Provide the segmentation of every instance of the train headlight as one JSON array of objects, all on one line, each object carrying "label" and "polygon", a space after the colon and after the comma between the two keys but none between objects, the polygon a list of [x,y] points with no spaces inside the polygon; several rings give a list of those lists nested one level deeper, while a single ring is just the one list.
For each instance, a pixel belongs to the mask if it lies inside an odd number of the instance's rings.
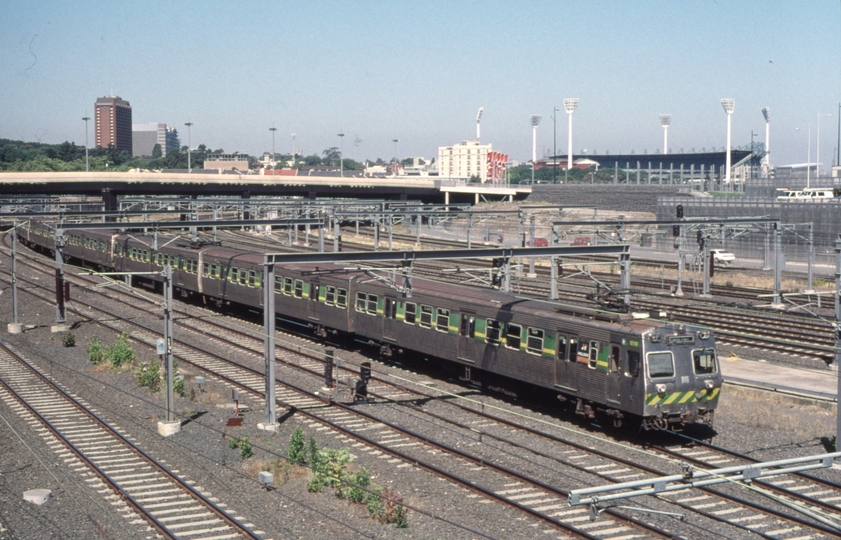
[{"label": "train headlight", "polygon": [[662,336],[658,333],[651,333],[649,337],[651,342],[654,343],[658,343],[662,340]]},{"label": "train headlight", "polygon": [[685,325],[681,324],[677,326],[677,333],[683,335],[681,334],[685,334],[686,330],[686,329]]},{"label": "train headlight", "polygon": [[710,337],[710,332],[706,330],[702,331],[699,331],[698,334],[699,339],[704,340],[709,339]]},{"label": "train headlight", "polygon": [[714,387],[714,381],[712,380],[706,380],[705,382],[705,386],[708,390],[712,390]]},{"label": "train headlight", "polygon": [[657,393],[661,395],[666,393],[666,385],[664,384],[657,384],[656,387]]}]

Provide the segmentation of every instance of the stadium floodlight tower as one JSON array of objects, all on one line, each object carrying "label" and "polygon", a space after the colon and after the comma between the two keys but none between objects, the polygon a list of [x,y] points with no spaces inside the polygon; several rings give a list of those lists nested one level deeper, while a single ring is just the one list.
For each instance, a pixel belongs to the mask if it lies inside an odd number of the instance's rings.
[{"label": "stadium floodlight tower", "polygon": [[276,167],[275,150],[275,133],[277,129],[274,125],[269,129],[272,133],[272,167],[273,171]]},{"label": "stadium floodlight tower", "polygon": [[542,115],[531,115],[531,122],[533,134],[533,141],[532,164],[532,175],[531,184],[534,185],[534,170],[536,162],[536,133],[537,127],[542,119]]},{"label": "stadium floodlight tower", "polygon": [[731,116],[733,112],[735,100],[731,98],[722,98],[721,103],[727,115],[727,125],[726,148],[726,162],[725,181],[725,185],[729,185],[731,173]]},{"label": "stadium floodlight tower", "polygon": [[658,116],[664,129],[664,154],[668,154],[668,128],[671,122],[672,116],[671,114],[662,114]]},{"label": "stadium floodlight tower", "polygon": [[568,134],[568,142],[567,165],[566,169],[568,174],[569,169],[572,167],[573,163],[572,140],[572,116],[578,106],[579,98],[566,98],[564,101],[565,112],[569,115]]},{"label": "stadium floodlight tower", "polygon": [[484,107],[480,107],[477,114],[476,123],[477,123],[476,138],[477,141],[480,141],[480,121],[483,111]]},{"label": "stadium floodlight tower", "polygon": [[766,107],[761,109],[761,111],[765,120],[765,155],[763,160],[763,164],[765,169],[770,169],[770,109]]}]

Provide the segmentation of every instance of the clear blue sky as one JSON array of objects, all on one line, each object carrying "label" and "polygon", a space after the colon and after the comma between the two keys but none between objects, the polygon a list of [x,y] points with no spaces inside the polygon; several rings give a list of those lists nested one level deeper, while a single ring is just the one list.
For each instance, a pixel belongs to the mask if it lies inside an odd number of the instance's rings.
[{"label": "clear blue sky", "polygon": [[[732,0],[664,1],[382,1],[135,2],[6,0],[0,19],[0,137],[54,143],[70,140],[84,145],[84,114],[92,115],[95,98],[113,93],[132,103],[134,123],[161,122],[176,126],[186,144],[185,121],[193,121],[192,143],[258,155],[271,149],[271,125],[277,126],[276,151],[289,151],[296,132],[295,148],[309,155],[340,144],[336,134],[343,130],[345,155],[356,160],[394,157],[397,137],[397,155],[436,157],[437,147],[475,137],[475,112],[483,105],[482,139],[517,160],[531,159],[530,114],[544,115],[538,130],[538,154],[553,147],[552,112],[567,97],[581,98],[574,116],[574,150],[649,153],[662,149],[663,137],[657,114],[673,114],[668,143],[673,151],[725,146],[726,116],[719,102],[722,97],[734,97],[733,146],[749,144],[752,129],[764,141],[763,107],[770,107],[772,163],[806,162],[807,137],[794,128],[811,126],[814,161],[818,113],[832,113],[821,121],[821,161],[828,167],[836,144],[841,71],[841,0],[745,2]],[[566,151],[567,115],[558,112],[557,147]]]}]

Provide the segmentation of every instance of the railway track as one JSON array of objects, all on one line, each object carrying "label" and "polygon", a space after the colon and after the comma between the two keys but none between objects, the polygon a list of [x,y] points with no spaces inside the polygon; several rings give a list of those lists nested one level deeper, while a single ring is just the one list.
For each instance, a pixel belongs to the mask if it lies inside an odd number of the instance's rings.
[{"label": "railway track", "polygon": [[[370,447],[373,452],[387,453],[405,464],[424,463],[414,454],[394,449],[420,445],[422,441],[429,443],[430,436],[409,432],[381,419],[369,417],[361,419],[352,408],[343,409],[336,402],[305,393],[298,389],[291,393],[287,389],[279,394],[280,401],[295,410],[310,415],[309,421],[314,425],[328,426],[348,438]],[[526,511],[532,509],[539,513],[551,511],[564,522],[581,522],[589,519],[587,509],[565,509],[564,492],[551,493],[542,482],[522,478],[509,483],[491,482],[497,486],[488,489],[483,495],[495,494],[498,500]],[[598,461],[584,446],[559,450],[561,457],[544,458],[600,477],[609,482],[616,482],[638,477],[642,469],[639,464],[619,463],[612,457]],[[262,374],[256,370],[248,374],[238,373],[243,367],[229,365],[209,366],[206,360],[200,361],[185,353],[181,358],[192,363],[258,396],[263,382]],[[389,386],[381,396],[382,401],[408,401],[430,397],[417,394],[407,394],[406,389]],[[245,336],[231,337],[229,329],[224,335],[218,325],[195,329],[203,336],[217,336],[225,341],[236,342],[240,348],[247,347],[242,342]],[[314,358],[290,359],[288,351],[281,351],[280,357],[300,366],[307,367],[315,379],[321,365]],[[478,466],[479,470],[490,467],[488,457],[455,453],[461,459]],[[487,426],[478,429],[475,425],[461,424],[458,428],[503,442],[501,437],[492,434]],[[802,532],[805,527],[818,534],[826,534],[826,530],[797,520],[785,530]],[[627,524],[609,522],[600,524],[599,530],[628,533]],[[257,364],[261,361],[259,340],[251,337],[252,344],[248,348]],[[450,480],[465,486],[475,486],[478,481],[457,475]],[[745,508],[745,503],[740,502],[740,506],[732,506],[732,500],[726,510],[733,510],[734,518],[739,519],[736,508]],[[437,449],[453,455],[454,447],[441,443]],[[696,512],[711,519],[717,518],[714,513],[705,514],[702,507]],[[440,474],[439,465],[427,464],[427,469]],[[359,431],[374,431],[376,437],[360,436]],[[680,506],[695,510],[687,501],[674,501]],[[212,322],[199,317],[198,324],[204,326]],[[157,337],[153,335],[143,341],[151,345]],[[499,419],[485,417],[483,421],[499,423]],[[522,444],[509,440],[504,443],[515,447]],[[667,474],[653,469],[648,474]],[[196,321],[196,315],[182,314]],[[734,526],[740,526],[737,521],[727,522]],[[743,526],[744,531],[756,529]],[[709,495],[699,500],[707,502]],[[754,509],[761,509],[761,505],[753,505]],[[775,515],[766,511],[765,516]],[[242,349],[236,356],[242,357]],[[198,353],[203,358],[207,353]],[[553,441],[560,443],[556,436]],[[375,386],[375,392],[381,391]],[[540,454],[530,449],[531,453]]]},{"label": "railway track", "polygon": [[129,519],[141,519],[147,521],[151,530],[164,538],[261,538],[263,533],[255,530],[252,524],[244,523],[214,502],[209,496],[141,449],[116,427],[85,405],[81,399],[72,396],[48,378],[30,363],[4,345],[0,344],[0,398],[21,415],[29,415],[44,427],[41,435],[66,466],[86,469],[85,476],[97,479],[90,486],[101,493],[110,492],[105,498],[111,501],[117,511],[131,513]]}]

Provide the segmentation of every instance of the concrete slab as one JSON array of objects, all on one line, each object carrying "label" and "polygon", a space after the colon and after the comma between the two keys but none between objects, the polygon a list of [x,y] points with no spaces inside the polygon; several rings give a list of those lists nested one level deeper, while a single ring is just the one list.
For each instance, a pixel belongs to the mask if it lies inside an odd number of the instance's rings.
[{"label": "concrete slab", "polygon": [[747,384],[807,396],[824,399],[834,399],[838,394],[838,378],[837,372],[813,370],[806,368],[793,368],[733,357],[729,358],[721,358],[721,367],[725,382],[730,381],[736,383]]}]

